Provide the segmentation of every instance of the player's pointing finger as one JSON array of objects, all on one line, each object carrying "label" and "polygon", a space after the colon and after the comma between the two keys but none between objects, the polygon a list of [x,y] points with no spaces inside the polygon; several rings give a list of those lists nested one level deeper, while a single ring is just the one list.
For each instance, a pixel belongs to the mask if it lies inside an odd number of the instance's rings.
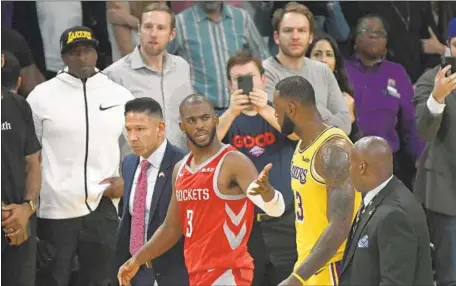
[{"label": "player's pointing finger", "polygon": [[268,179],[270,169],[272,168],[272,163],[270,163],[266,165],[261,172],[259,176],[260,180],[263,180]]}]

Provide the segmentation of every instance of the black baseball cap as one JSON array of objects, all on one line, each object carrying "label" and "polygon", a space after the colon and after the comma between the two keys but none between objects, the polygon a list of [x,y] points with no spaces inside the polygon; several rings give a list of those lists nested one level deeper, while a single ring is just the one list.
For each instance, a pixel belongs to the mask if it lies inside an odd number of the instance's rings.
[{"label": "black baseball cap", "polygon": [[90,28],[83,26],[75,26],[64,31],[60,38],[60,42],[61,54],[63,54],[73,47],[78,44],[89,44],[95,47],[100,43],[94,37],[93,32]]}]

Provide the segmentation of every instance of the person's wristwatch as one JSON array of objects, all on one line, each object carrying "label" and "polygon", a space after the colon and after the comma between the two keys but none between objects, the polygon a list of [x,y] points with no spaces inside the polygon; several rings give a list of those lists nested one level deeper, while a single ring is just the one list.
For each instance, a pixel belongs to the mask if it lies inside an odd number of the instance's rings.
[{"label": "person's wristwatch", "polygon": [[34,201],[32,200],[25,200],[25,204],[26,202],[29,206],[33,214],[34,213],[36,212],[36,205]]}]

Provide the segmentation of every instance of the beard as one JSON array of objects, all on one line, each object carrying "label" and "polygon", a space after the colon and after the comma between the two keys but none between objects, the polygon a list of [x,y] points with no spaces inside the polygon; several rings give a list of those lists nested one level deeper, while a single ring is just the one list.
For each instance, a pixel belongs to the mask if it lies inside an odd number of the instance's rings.
[{"label": "beard", "polygon": [[215,138],[216,134],[216,128],[213,128],[210,133],[209,135],[209,139],[207,143],[201,144],[196,142],[196,141],[191,135],[186,132],[184,132],[188,140],[194,145],[199,148],[203,148],[207,147],[212,144]]},{"label": "beard", "polygon": [[162,47],[150,48],[146,46],[144,46],[144,52],[149,56],[157,56],[161,54],[165,49],[165,47]]},{"label": "beard", "polygon": [[295,129],[295,125],[292,121],[287,115],[288,114],[284,114],[284,117],[283,124],[281,127],[281,133],[285,135],[286,136],[288,136],[294,133]]},{"label": "beard", "polygon": [[279,46],[280,51],[286,56],[290,58],[300,58],[304,57],[307,50],[310,44],[310,39],[308,42],[303,44],[302,49],[303,50],[293,50],[287,45],[279,42],[278,46]]},{"label": "beard", "polygon": [[301,58],[305,56],[306,50],[306,49],[301,50],[303,51],[291,51],[288,47],[279,45],[280,50],[281,50],[284,55],[290,58]]}]

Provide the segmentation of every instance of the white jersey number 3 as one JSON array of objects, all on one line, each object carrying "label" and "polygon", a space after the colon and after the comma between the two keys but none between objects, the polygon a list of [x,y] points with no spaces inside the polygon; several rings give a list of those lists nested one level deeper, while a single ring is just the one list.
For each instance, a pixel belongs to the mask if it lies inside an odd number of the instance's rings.
[{"label": "white jersey number 3", "polygon": [[193,231],[193,227],[192,223],[193,219],[193,210],[187,210],[187,224],[186,233],[186,237],[191,237]]}]

